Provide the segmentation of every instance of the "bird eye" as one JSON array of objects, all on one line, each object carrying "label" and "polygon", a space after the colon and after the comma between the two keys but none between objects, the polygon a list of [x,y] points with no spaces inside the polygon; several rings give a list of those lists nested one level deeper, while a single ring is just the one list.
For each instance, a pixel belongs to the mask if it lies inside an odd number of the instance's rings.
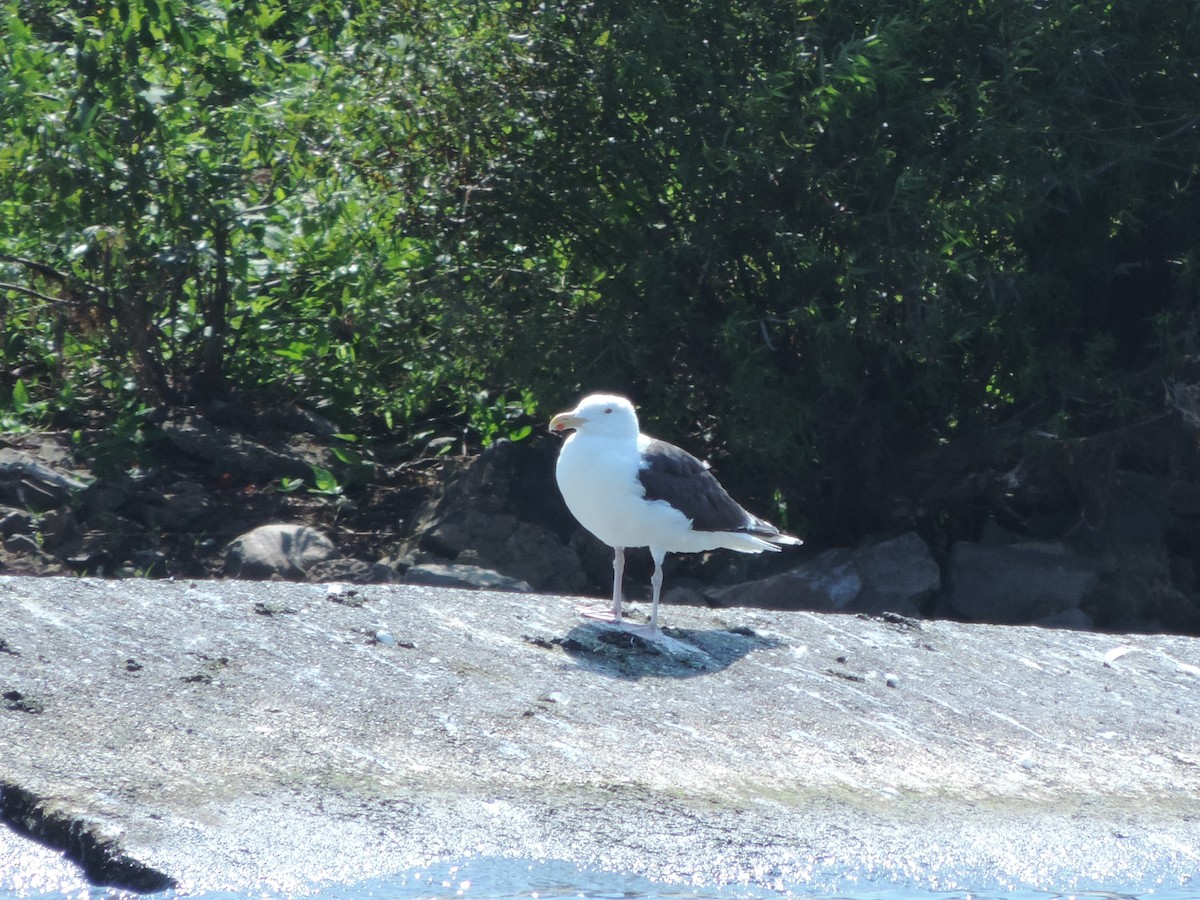
[{"label": "bird eye", "polygon": [[604,411],[605,414],[610,414],[614,411],[613,410],[612,408],[606,408]]}]

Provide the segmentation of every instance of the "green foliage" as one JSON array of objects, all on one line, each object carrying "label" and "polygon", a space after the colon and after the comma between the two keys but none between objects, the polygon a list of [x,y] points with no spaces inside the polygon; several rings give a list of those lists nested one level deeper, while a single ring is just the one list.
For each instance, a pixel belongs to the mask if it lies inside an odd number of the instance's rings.
[{"label": "green foliage", "polygon": [[1120,419],[1131,376],[1168,370],[1196,350],[1200,132],[1200,9],[1189,0],[1095,6],[1061,0],[1016,4],[939,0],[571,2],[277,2],[125,0],[109,5],[0,0],[0,388],[6,424],[68,420],[97,405],[132,422],[145,406],[194,402],[231,385],[263,402],[292,398],[331,408],[357,435],[392,428],[413,439],[452,420],[480,443],[527,437],[538,413],[600,386],[632,393],[654,429],[722,462],[722,478],[759,509],[789,508],[796,529],[811,515],[835,530],[884,506],[894,461],[1026,409],[1069,430],[1087,427],[1072,411],[1080,398]]},{"label": "green foliage", "polygon": [[309,493],[330,496],[338,496],[343,492],[343,487],[331,471],[318,465],[312,465],[314,486],[309,489]]},{"label": "green foliage", "polygon": [[[524,92],[527,125],[490,160],[490,193],[472,201],[473,248],[498,271],[491,300],[539,327],[510,336],[523,383],[537,384],[541,396],[611,385],[634,393],[669,436],[700,425],[687,439],[724,461],[723,475],[766,508],[777,478],[791,491],[818,478],[823,488],[805,491],[817,517],[835,529],[884,509],[895,462],[962,431],[1040,404],[1059,410],[1085,394],[1117,411],[1122,381],[1145,366],[1165,367],[1195,349],[1197,210],[1200,86],[1189,44],[1200,36],[1200,10],[1184,2],[1099,9],[1071,3],[728,3],[680,0],[546,8],[524,42],[529,57],[515,70],[540,88]],[[503,263],[515,247],[535,262],[532,273]],[[565,372],[544,362],[557,349],[573,357]]]},{"label": "green foliage", "polygon": [[358,35],[376,24],[365,9],[359,20],[346,20],[341,5],[313,3],[297,14],[280,5],[132,0],[87,12],[69,3],[42,5],[35,12],[13,3],[3,6],[7,74],[0,114],[8,136],[0,158],[0,259],[5,283],[5,360],[36,376],[48,392],[67,382],[98,396],[133,395],[157,402],[181,402],[234,383],[335,405],[352,416],[394,409],[383,374],[402,356],[413,362],[423,354],[405,327],[416,311],[396,303],[397,278],[422,259],[423,249],[396,229],[397,196],[377,190],[361,164],[404,140],[395,123],[376,114],[393,60]]}]

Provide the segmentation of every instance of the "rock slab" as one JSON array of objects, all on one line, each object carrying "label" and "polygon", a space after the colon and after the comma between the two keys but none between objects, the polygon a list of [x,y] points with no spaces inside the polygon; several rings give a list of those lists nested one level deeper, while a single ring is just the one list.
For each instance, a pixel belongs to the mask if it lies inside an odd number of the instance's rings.
[{"label": "rock slab", "polygon": [[941,572],[924,541],[914,533],[905,534],[858,548],[837,548],[826,551],[799,566],[779,574],[749,582],[705,591],[705,597],[717,606],[759,606],[772,609],[870,613],[893,612],[914,616],[920,616],[919,606],[941,588]]},{"label": "rock slab", "polygon": [[99,876],[130,885],[174,884],[181,889],[304,891],[315,882],[353,882],[436,861],[482,856],[561,860],[677,882],[751,884],[774,890],[823,884],[831,872],[934,887],[986,890],[1010,884],[1048,890],[1186,885],[1200,867],[1200,766],[1195,723],[1200,720],[1200,641],[1179,637],[1110,635],[799,612],[668,609],[666,638],[653,644],[576,618],[573,598],[397,585],[339,588],[303,583],[0,578],[0,817],[51,839],[64,836]]}]

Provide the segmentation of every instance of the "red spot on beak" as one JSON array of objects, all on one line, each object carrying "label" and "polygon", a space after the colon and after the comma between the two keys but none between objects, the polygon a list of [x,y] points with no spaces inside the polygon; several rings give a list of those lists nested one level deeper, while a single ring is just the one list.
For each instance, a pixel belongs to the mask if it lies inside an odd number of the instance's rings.
[{"label": "red spot on beak", "polygon": [[560,413],[552,418],[549,424],[549,430],[554,433],[561,433],[578,427],[579,421],[577,418],[568,413]]}]

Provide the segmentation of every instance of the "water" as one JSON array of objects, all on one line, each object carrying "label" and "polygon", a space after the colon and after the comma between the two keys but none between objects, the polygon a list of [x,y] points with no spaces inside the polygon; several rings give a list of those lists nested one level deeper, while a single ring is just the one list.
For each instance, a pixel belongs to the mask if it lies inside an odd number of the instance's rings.
[{"label": "water", "polygon": [[[713,886],[655,882],[639,876],[585,869],[564,861],[475,858],[452,862],[441,861],[387,877],[350,884],[315,885],[301,894],[279,892],[266,887],[242,892],[204,891],[193,893],[172,890],[146,896],[88,885],[74,865],[57,852],[31,842],[0,826],[0,900],[31,898],[38,900],[174,900],[187,897],[197,900],[361,900],[560,900],[579,897],[600,900],[778,900],[789,896],[807,900],[1200,900],[1200,880],[1196,884],[1162,883],[1057,892],[1020,887],[940,890],[891,882],[885,876],[847,873],[827,873],[804,885],[775,885],[773,889],[755,885]],[[977,884],[987,884],[986,876],[979,876]],[[969,884],[969,875],[959,879],[960,884]]]}]

